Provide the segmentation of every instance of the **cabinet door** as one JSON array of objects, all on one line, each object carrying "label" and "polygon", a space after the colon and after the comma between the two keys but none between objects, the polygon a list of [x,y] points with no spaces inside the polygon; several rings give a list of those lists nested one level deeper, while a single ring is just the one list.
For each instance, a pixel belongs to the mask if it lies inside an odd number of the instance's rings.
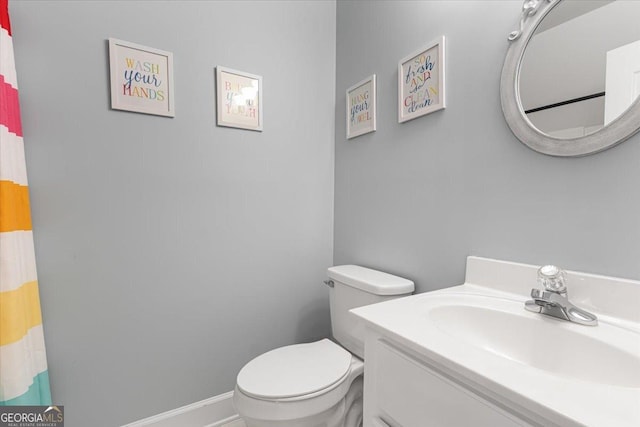
[{"label": "cabinet door", "polygon": [[375,351],[373,372],[377,393],[375,400],[377,404],[376,413],[390,425],[394,427],[460,427],[464,426],[485,427],[503,427],[526,426],[529,425],[470,391],[436,373],[421,362],[382,341],[377,341]]}]

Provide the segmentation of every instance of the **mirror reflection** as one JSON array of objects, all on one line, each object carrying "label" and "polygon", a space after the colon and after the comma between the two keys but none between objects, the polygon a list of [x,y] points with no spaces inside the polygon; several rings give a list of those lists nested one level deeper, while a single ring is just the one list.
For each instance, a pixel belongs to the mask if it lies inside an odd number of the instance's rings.
[{"label": "mirror reflection", "polygon": [[557,138],[574,138],[590,134],[597,131],[623,114],[640,93],[640,26],[637,21],[640,14],[640,0],[564,0],[557,4],[541,22],[527,45],[520,70],[519,90],[522,107],[529,121],[541,132]]}]

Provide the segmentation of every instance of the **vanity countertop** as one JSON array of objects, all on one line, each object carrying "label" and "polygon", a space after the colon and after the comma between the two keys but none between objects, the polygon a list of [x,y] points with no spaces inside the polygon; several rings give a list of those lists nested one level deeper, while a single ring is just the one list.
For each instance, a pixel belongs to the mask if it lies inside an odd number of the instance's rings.
[{"label": "vanity countertop", "polygon": [[576,305],[597,315],[600,320],[598,326],[586,326],[526,311],[524,306],[532,287],[536,287],[536,266],[469,257],[465,284],[354,309],[353,313],[363,319],[369,327],[433,364],[484,396],[507,406],[531,419],[542,418],[558,425],[640,426],[640,325],[637,307],[640,300],[640,282],[567,271],[570,300]]}]

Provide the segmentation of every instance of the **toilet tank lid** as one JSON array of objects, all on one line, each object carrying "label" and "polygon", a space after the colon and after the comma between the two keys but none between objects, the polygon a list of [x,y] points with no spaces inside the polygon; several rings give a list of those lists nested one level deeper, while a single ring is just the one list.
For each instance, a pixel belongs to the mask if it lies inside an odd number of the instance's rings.
[{"label": "toilet tank lid", "polygon": [[342,265],[328,268],[328,277],[349,286],[377,295],[396,295],[409,294],[414,291],[414,283],[407,279],[371,269],[355,265]]}]

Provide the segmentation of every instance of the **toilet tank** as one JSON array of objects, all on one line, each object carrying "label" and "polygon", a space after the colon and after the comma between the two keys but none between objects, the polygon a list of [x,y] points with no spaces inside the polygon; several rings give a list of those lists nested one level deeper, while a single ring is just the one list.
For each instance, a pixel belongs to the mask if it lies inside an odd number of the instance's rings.
[{"label": "toilet tank", "polygon": [[414,283],[406,279],[386,273],[354,265],[343,265],[328,268],[328,276],[334,284],[330,289],[330,306],[332,330],[333,337],[344,347],[357,356],[364,359],[364,323],[348,311],[354,308],[376,303],[409,295],[414,292]]}]

